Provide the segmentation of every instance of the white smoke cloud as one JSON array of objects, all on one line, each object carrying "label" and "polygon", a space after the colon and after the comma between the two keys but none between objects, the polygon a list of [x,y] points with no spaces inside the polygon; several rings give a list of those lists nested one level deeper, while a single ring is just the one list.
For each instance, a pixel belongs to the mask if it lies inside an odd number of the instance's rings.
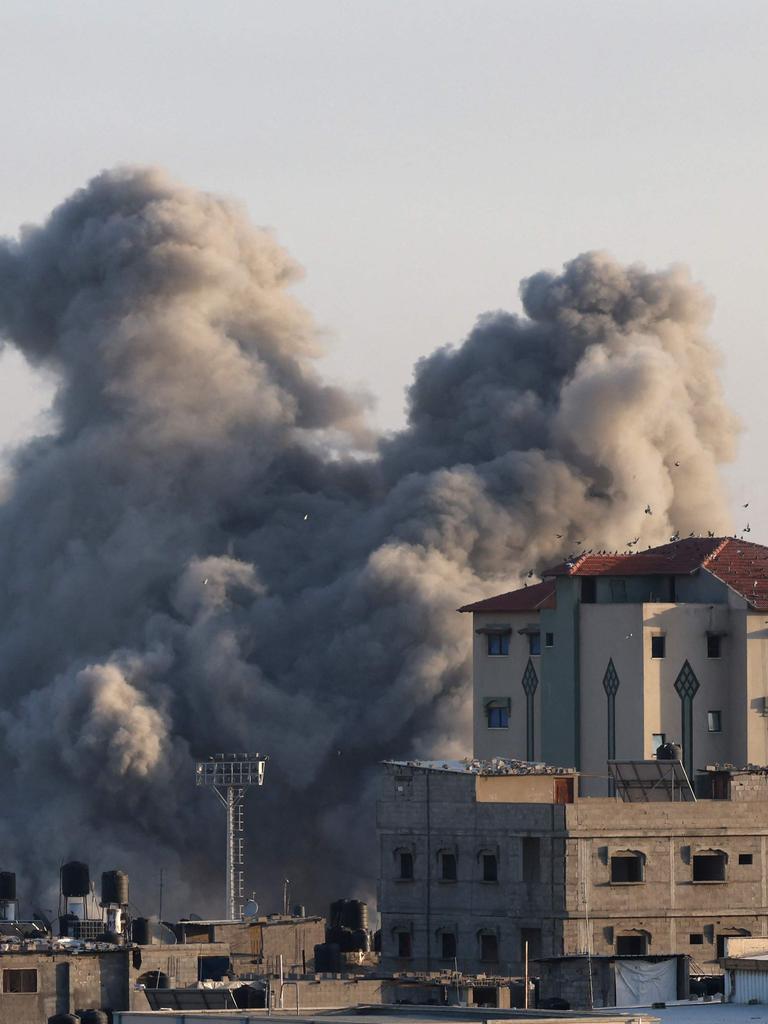
[{"label": "white smoke cloud", "polygon": [[409,424],[397,436],[376,442],[366,423],[364,401],[322,382],[311,364],[320,351],[310,319],[287,290],[298,270],[268,232],[253,229],[238,206],[178,185],[156,170],[128,169],[101,174],[60,206],[45,223],[0,244],[0,336],[57,379],[53,433],[20,447],[0,510],[0,546],[5,578],[0,593],[0,729],[9,763],[0,841],[30,892],[46,888],[68,856],[131,871],[139,903],[154,891],[158,866],[166,867],[177,911],[219,912],[223,821],[212,797],[194,790],[192,758],[215,750],[258,749],[271,754],[267,785],[253,798],[252,873],[268,901],[286,874],[304,903],[368,887],[376,872],[368,775],[379,758],[470,750],[468,629],[453,609],[467,600],[519,585],[521,576],[582,546],[623,550],[629,537],[660,543],[674,531],[728,530],[718,466],[732,455],[738,428],[723,402],[715,353],[705,335],[709,303],[681,268],[655,273],[590,252],[575,259],[558,275],[540,273],[522,283],[525,317],[486,313],[459,347],[446,346],[418,363],[409,393]]}]

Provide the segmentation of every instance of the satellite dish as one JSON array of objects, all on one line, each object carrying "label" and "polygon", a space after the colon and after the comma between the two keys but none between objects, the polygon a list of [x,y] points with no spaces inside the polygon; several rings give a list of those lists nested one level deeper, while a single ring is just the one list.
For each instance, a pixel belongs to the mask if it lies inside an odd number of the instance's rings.
[{"label": "satellite dish", "polygon": [[254,899],[249,899],[243,907],[243,917],[248,918],[253,918],[258,915],[259,907],[258,903]]}]

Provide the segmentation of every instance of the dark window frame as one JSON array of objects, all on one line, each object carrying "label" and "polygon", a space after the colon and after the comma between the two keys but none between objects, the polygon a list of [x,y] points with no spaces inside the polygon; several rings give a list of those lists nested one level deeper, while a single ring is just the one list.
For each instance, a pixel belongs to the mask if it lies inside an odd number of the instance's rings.
[{"label": "dark window frame", "polygon": [[663,660],[666,656],[666,638],[665,634],[651,634],[651,659],[656,660]]},{"label": "dark window frame", "polygon": [[487,728],[492,729],[509,729],[510,713],[509,705],[506,707],[486,707]]},{"label": "dark window frame", "polygon": [[447,930],[440,931],[441,949],[441,959],[446,960],[454,960],[457,955],[457,937],[454,931]]},{"label": "dark window frame", "polygon": [[536,836],[523,836],[521,842],[521,869],[522,881],[530,883],[536,883],[541,881],[541,838]]},{"label": "dark window frame", "polygon": [[484,852],[481,854],[482,880],[483,883],[498,883],[499,879],[498,874],[498,858],[496,854],[492,852]]},{"label": "dark window frame", "polygon": [[497,933],[490,931],[482,931],[479,935],[480,950],[479,951],[479,958],[482,963],[498,963],[500,958],[499,955],[499,941]]},{"label": "dark window frame", "polygon": [[708,733],[716,734],[722,732],[722,713],[720,709],[707,710],[707,729]]},{"label": "dark window frame", "polygon": [[541,655],[541,632],[532,631],[527,634],[529,647],[529,656],[532,657]]},{"label": "dark window frame", "polygon": [[647,956],[650,943],[649,937],[645,934],[621,934],[616,936],[615,941],[615,948],[616,956]]},{"label": "dark window frame", "polygon": [[395,934],[397,938],[397,959],[412,959],[413,955],[413,936],[409,930],[401,928],[402,929],[396,929]]},{"label": "dark window frame", "polygon": [[703,933],[689,933],[689,945],[704,945],[704,937]]},{"label": "dark window frame", "polygon": [[414,881],[414,856],[412,851],[405,850],[401,850],[397,852],[399,869],[398,880],[403,881]]},{"label": "dark window frame", "polygon": [[610,881],[611,885],[637,885],[645,883],[645,856],[639,851],[618,851],[611,855],[609,861]]},{"label": "dark window frame", "polygon": [[554,632],[548,631],[544,633],[544,648],[552,648],[555,646],[554,641]]},{"label": "dark window frame", "polygon": [[722,656],[722,636],[719,634],[707,634],[707,659],[720,659]]},{"label": "dark window frame", "polygon": [[751,865],[753,864],[753,853],[740,853],[738,856],[738,864],[742,866]]},{"label": "dark window frame", "polygon": [[454,883],[458,881],[458,859],[455,851],[447,850],[443,850],[438,853],[438,860],[440,868],[440,874],[439,881],[444,882]]},{"label": "dark window frame", "polygon": [[38,970],[34,968],[3,968],[2,987],[3,994],[30,994],[39,992],[38,977]]},{"label": "dark window frame", "polygon": [[[723,884],[727,882],[727,856],[724,851],[717,851],[713,850],[694,853],[691,859],[691,879],[693,884]],[[715,865],[719,865],[721,870],[716,870]],[[722,877],[713,877],[720,874]]]},{"label": "dark window frame", "polygon": [[[509,656],[510,634],[505,632],[490,632],[486,634],[487,640],[487,655],[493,657]],[[499,647],[495,651],[493,647]]]}]

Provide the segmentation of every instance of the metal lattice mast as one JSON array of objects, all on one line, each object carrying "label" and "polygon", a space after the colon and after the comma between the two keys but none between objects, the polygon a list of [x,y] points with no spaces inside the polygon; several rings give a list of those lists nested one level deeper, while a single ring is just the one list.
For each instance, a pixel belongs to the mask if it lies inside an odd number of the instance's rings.
[{"label": "metal lattice mast", "polygon": [[196,785],[211,787],[227,810],[226,851],[226,911],[228,920],[239,920],[244,892],[243,868],[244,860],[244,803],[249,787],[263,785],[266,759],[258,754],[214,754],[204,761],[198,761],[196,765]]}]

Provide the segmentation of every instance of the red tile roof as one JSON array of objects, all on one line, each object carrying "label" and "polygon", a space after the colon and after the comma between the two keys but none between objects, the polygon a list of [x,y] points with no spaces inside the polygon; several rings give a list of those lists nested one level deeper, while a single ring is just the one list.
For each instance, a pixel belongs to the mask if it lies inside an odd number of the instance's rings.
[{"label": "red tile roof", "polygon": [[460,607],[459,612],[497,612],[504,613],[534,611],[544,608],[555,608],[555,580],[546,580],[546,581]]},{"label": "red tile roof", "polygon": [[734,538],[688,538],[638,552],[584,554],[543,571],[544,582],[466,605],[458,610],[464,612],[504,612],[531,611],[555,607],[555,576],[570,576],[690,575],[704,568],[744,598],[755,609],[768,611],[768,547]]},{"label": "red tile roof", "polygon": [[[540,575],[547,577],[564,575],[593,576],[605,576],[689,574],[700,568],[724,545],[728,543],[729,538],[688,538],[638,552],[584,554],[543,571]],[[768,549],[762,549],[768,555]]]}]

